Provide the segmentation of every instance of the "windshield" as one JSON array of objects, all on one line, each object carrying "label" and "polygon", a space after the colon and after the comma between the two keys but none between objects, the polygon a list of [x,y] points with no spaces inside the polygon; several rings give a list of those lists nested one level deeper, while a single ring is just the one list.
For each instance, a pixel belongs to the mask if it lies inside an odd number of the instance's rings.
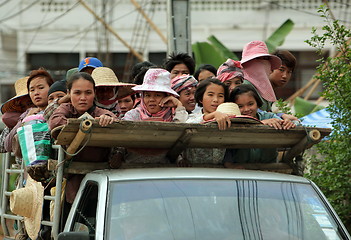
[{"label": "windshield", "polygon": [[286,182],[235,180],[159,180],[149,181],[116,182],[111,184],[110,203],[107,219],[107,239],[136,240],[153,240],[160,239],[164,240],[197,239],[201,240],[228,239],[242,240],[255,239],[279,240],[286,239],[316,239],[320,240],[329,239],[342,239],[337,229],[337,225],[315,191],[310,185]]}]

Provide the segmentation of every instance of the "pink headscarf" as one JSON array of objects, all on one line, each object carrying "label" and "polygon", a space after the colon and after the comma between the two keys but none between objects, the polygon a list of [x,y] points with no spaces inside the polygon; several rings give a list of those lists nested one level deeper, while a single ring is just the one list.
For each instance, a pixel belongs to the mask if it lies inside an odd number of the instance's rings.
[{"label": "pink headscarf", "polygon": [[143,99],[143,93],[141,93],[141,101],[139,105],[135,108],[140,114],[141,120],[146,121],[156,121],[171,122],[173,119],[174,113],[174,109],[169,107],[166,107],[162,108],[162,110],[154,114],[149,113]]},{"label": "pink headscarf", "polygon": [[227,59],[227,61],[225,62],[218,68],[217,73],[217,78],[222,82],[224,82],[230,79],[237,78],[235,77],[239,78],[244,79],[244,75],[240,61],[235,61],[231,59]]},{"label": "pink headscarf", "polygon": [[268,101],[272,102],[276,101],[276,97],[273,89],[269,79],[269,75],[271,71],[271,66],[270,62],[266,60],[254,59],[243,64],[245,76],[245,79],[252,83],[258,91],[261,97]]}]

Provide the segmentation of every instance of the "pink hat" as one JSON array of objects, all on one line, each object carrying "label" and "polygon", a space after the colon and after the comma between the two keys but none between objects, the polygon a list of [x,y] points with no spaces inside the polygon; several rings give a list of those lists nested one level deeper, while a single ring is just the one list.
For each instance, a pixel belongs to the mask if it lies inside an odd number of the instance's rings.
[{"label": "pink hat", "polygon": [[171,83],[170,74],[167,70],[159,68],[152,68],[147,71],[144,77],[143,83],[144,84],[133,87],[132,89],[136,91],[147,91],[164,92],[169,93],[177,97],[179,97],[179,96],[171,87]]},{"label": "pink hat", "polygon": [[253,59],[260,57],[269,57],[269,60],[271,64],[271,70],[279,68],[282,64],[282,62],[280,58],[274,55],[269,54],[268,49],[265,43],[261,41],[252,41],[247,44],[244,47],[242,54],[241,64],[243,64]]}]

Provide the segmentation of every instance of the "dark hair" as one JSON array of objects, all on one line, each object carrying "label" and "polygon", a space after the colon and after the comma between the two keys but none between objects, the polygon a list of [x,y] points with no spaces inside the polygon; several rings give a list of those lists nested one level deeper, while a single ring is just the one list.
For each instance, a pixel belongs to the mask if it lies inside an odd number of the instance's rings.
[{"label": "dark hair", "polygon": [[183,64],[186,65],[189,71],[189,75],[193,75],[195,70],[195,62],[193,58],[186,53],[181,53],[175,54],[177,53],[173,53],[171,54],[170,54],[168,59],[164,62],[164,67],[167,71],[171,72],[174,67],[179,64]]},{"label": "dark hair", "polygon": [[92,83],[95,90],[95,82],[91,75],[85,72],[78,72],[73,74],[72,74],[68,80],[67,81],[67,89],[69,92],[72,88],[73,83],[81,78],[86,80]]},{"label": "dark hair", "polygon": [[281,60],[282,61],[282,65],[284,65],[291,69],[293,72],[296,66],[296,59],[295,57],[290,51],[286,50],[278,50],[272,55],[274,55],[278,56]]},{"label": "dark hair", "polygon": [[[130,81],[134,83],[139,85],[142,84],[143,80],[143,74],[142,77],[139,76],[142,71],[145,74],[147,70],[151,67],[156,66],[156,65],[148,61],[145,61],[137,63],[132,67],[130,77]],[[134,82],[137,81],[138,83]],[[141,78],[141,83],[140,81]]]},{"label": "dark hair", "polygon": [[200,82],[196,89],[195,94],[195,99],[199,106],[201,107],[203,106],[201,102],[199,102],[203,100],[204,93],[206,92],[206,90],[209,85],[214,84],[221,86],[225,89],[224,90],[225,103],[228,99],[229,91],[227,86],[218,79],[216,78],[208,78]]},{"label": "dark hair", "polygon": [[263,104],[263,103],[257,92],[254,88],[254,87],[249,84],[242,84],[232,89],[234,90],[230,93],[229,100],[230,102],[234,102],[235,103],[239,96],[245,93],[249,93],[256,101],[258,107],[260,108]]},{"label": "dark hair", "polygon": [[194,78],[198,80],[198,78],[201,72],[205,70],[206,70],[212,73],[216,76],[217,74],[217,70],[213,65],[207,64],[203,64],[205,65],[200,65],[200,66],[196,71],[194,74]]},{"label": "dark hair", "polygon": [[142,67],[136,76],[135,76],[133,81],[131,82],[138,85],[139,85],[143,84],[144,78],[145,75],[148,70],[153,68],[157,68],[157,66],[155,65],[147,67]]},{"label": "dark hair", "polygon": [[51,76],[47,71],[47,70],[41,67],[40,68],[36,70],[32,70],[30,73],[29,77],[27,81],[27,90],[29,91],[30,82],[34,79],[38,77],[42,77],[45,78],[46,81],[49,86],[51,86],[54,82],[53,78]]}]

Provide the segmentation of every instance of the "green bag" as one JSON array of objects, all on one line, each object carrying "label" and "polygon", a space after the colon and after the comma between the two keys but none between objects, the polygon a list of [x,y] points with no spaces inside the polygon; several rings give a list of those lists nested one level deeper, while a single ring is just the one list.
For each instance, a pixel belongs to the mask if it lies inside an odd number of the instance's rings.
[{"label": "green bag", "polygon": [[37,123],[30,125],[26,125],[17,129],[17,133],[19,142],[21,149],[23,159],[26,166],[34,165],[41,162],[48,160],[51,154],[52,149],[51,144],[51,140],[50,131],[47,123]]}]

